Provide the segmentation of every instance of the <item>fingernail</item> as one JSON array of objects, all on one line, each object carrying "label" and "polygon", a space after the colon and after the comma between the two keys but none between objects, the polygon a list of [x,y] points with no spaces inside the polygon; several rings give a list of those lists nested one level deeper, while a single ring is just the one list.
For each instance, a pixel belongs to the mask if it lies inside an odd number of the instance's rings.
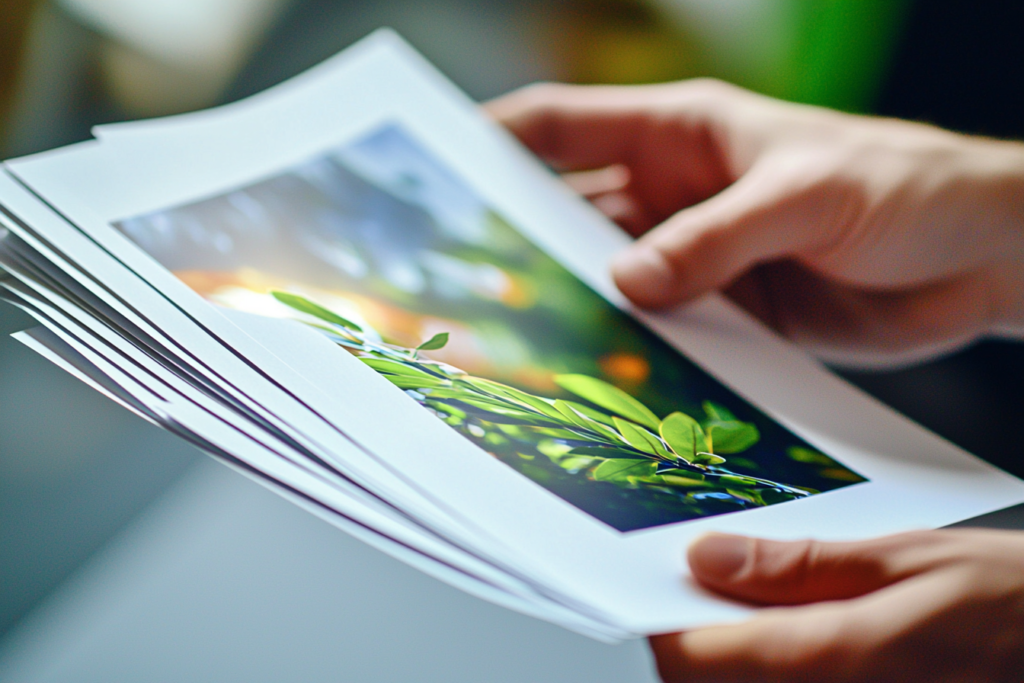
[{"label": "fingernail", "polygon": [[730,580],[738,574],[746,564],[750,553],[749,539],[739,536],[720,534],[710,534],[697,539],[690,547],[688,553],[689,562],[692,570],[701,577],[721,581]]},{"label": "fingernail", "polygon": [[656,306],[665,303],[671,298],[675,277],[670,266],[658,251],[642,246],[634,246],[622,252],[613,260],[612,271],[617,285],[629,298],[642,305]]}]

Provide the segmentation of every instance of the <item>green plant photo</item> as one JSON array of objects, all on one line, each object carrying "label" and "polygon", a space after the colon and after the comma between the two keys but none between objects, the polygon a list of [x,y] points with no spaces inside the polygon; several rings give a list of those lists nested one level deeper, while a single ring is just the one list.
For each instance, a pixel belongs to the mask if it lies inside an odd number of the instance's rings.
[{"label": "green plant photo", "polygon": [[554,382],[583,402],[534,395],[504,384],[470,375],[448,364],[421,359],[419,351],[443,349],[449,336],[441,332],[414,349],[373,341],[361,327],[303,297],[276,290],[270,293],[279,301],[320,321],[310,324],[324,332],[426,408],[485,449],[529,461],[541,455],[569,474],[581,474],[590,480],[630,488],[661,489],[695,503],[711,494],[740,506],[761,506],[808,496],[818,491],[730,471],[726,455],[744,453],[761,439],[755,424],[738,420],[726,407],[705,400],[702,415],[697,418],[676,410],[662,419],[630,394],[598,378],[576,374],[555,375]]},{"label": "green plant photo", "polygon": [[481,457],[492,457],[575,508],[623,533],[804,499],[865,481],[860,475],[804,441],[721,383],[633,318],[616,308],[535,244],[400,125],[385,122],[360,138],[278,174],[212,198],[121,221],[116,227],[197,292],[217,305],[302,322],[334,341],[340,353],[352,354],[479,448]]}]

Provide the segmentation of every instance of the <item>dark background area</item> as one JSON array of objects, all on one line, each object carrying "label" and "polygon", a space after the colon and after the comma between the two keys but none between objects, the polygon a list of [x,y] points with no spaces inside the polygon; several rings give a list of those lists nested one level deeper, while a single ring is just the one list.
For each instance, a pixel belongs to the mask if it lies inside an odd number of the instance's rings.
[{"label": "dark background area", "polygon": [[[1010,0],[971,2],[960,0],[918,0],[913,5],[874,109],[876,114],[925,121],[963,132],[1015,139],[1024,139],[1024,4]],[[985,341],[950,357],[918,367],[886,373],[841,372],[844,377],[934,431],[1001,468],[1024,478],[1024,447],[1013,433],[1024,420],[1024,345],[1015,342]]]},{"label": "dark background area", "polygon": [[[180,476],[197,456],[190,448],[127,415],[5,337],[30,322],[4,303],[0,308],[0,439],[0,636]],[[1024,138],[1024,4],[1014,0],[917,0],[911,3],[875,98],[863,108],[879,114],[923,120],[965,132],[1012,138]],[[536,4],[492,0],[439,3],[431,19],[443,27],[429,27],[422,13],[401,11],[417,4],[408,2],[361,3],[342,0],[300,0],[277,22],[222,97],[226,101],[256,92],[311,66],[381,24],[393,25],[474,97],[487,98],[536,78],[552,77],[533,48],[516,41],[518,18]],[[943,360],[884,374],[842,371],[844,377],[936,432],[1006,470],[1024,477],[1024,451],[1014,431],[1024,418],[1024,344],[988,340]],[[31,106],[8,130],[5,156],[26,154],[89,138],[90,126],[129,116],[100,88],[97,35],[56,9],[36,35],[45,52],[22,87]],[[503,27],[494,36],[486,28]]]}]

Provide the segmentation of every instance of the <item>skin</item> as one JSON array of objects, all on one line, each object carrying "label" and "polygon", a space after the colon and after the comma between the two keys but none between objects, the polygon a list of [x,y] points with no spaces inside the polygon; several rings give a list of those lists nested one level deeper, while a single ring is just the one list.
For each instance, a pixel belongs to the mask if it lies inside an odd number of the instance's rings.
[{"label": "skin", "polygon": [[777,542],[719,535],[701,538],[689,548],[689,562],[699,583],[726,596],[770,607],[744,623],[654,637],[650,641],[663,679],[670,682],[795,681],[945,682],[1020,681],[1024,675],[1024,533],[965,530],[918,532],[853,543]]},{"label": "skin", "polygon": [[886,365],[926,357],[990,334],[1021,334],[1024,325],[1024,145],[960,135],[922,124],[857,116],[774,100],[716,81],[700,80],[664,85],[636,87],[580,87],[545,84],[529,87],[488,104],[489,111],[537,154],[562,172],[601,209],[640,239],[612,265],[618,287],[637,304],[648,309],[672,306],[720,288],[772,327],[827,360],[850,365]]},{"label": "skin", "polygon": [[[1024,338],[1024,144],[959,135],[923,124],[856,116],[773,100],[715,81],[700,80],[656,86],[620,87],[531,86],[488,104],[489,112],[606,214],[639,239],[612,264],[616,284],[635,304],[647,308],[671,307],[720,289],[771,327],[824,359],[841,364],[885,366],[923,359],[991,334]],[[746,622],[654,637],[650,642],[665,681],[901,681],[1018,681],[1024,679],[1024,533],[970,530],[917,532],[855,543],[779,542],[724,535],[705,536],[690,547],[688,557],[695,580],[723,596],[767,607]]]}]

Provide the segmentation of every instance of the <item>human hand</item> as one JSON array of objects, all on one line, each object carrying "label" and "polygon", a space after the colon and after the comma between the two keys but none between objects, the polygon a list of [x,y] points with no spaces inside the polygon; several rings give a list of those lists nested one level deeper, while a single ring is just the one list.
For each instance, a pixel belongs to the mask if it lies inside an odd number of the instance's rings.
[{"label": "human hand", "polygon": [[857,116],[774,100],[715,81],[700,80],[655,86],[623,87],[531,86],[489,103],[488,110],[535,152],[562,172],[603,211],[640,239],[614,262],[613,274],[620,289],[639,306],[656,308],[674,305],[719,287],[775,329],[829,360],[847,364],[884,364],[926,357],[989,333],[1024,334],[1024,145],[963,136],[920,124]]},{"label": "human hand", "polygon": [[661,675],[667,683],[797,681],[935,683],[967,681],[974,683],[1024,680],[1024,533],[981,530],[951,530],[907,533],[869,541],[846,543],[776,542],[716,534],[697,540],[688,552],[694,578],[706,587],[728,597],[761,605],[784,605],[763,610],[745,622],[650,638]]}]

